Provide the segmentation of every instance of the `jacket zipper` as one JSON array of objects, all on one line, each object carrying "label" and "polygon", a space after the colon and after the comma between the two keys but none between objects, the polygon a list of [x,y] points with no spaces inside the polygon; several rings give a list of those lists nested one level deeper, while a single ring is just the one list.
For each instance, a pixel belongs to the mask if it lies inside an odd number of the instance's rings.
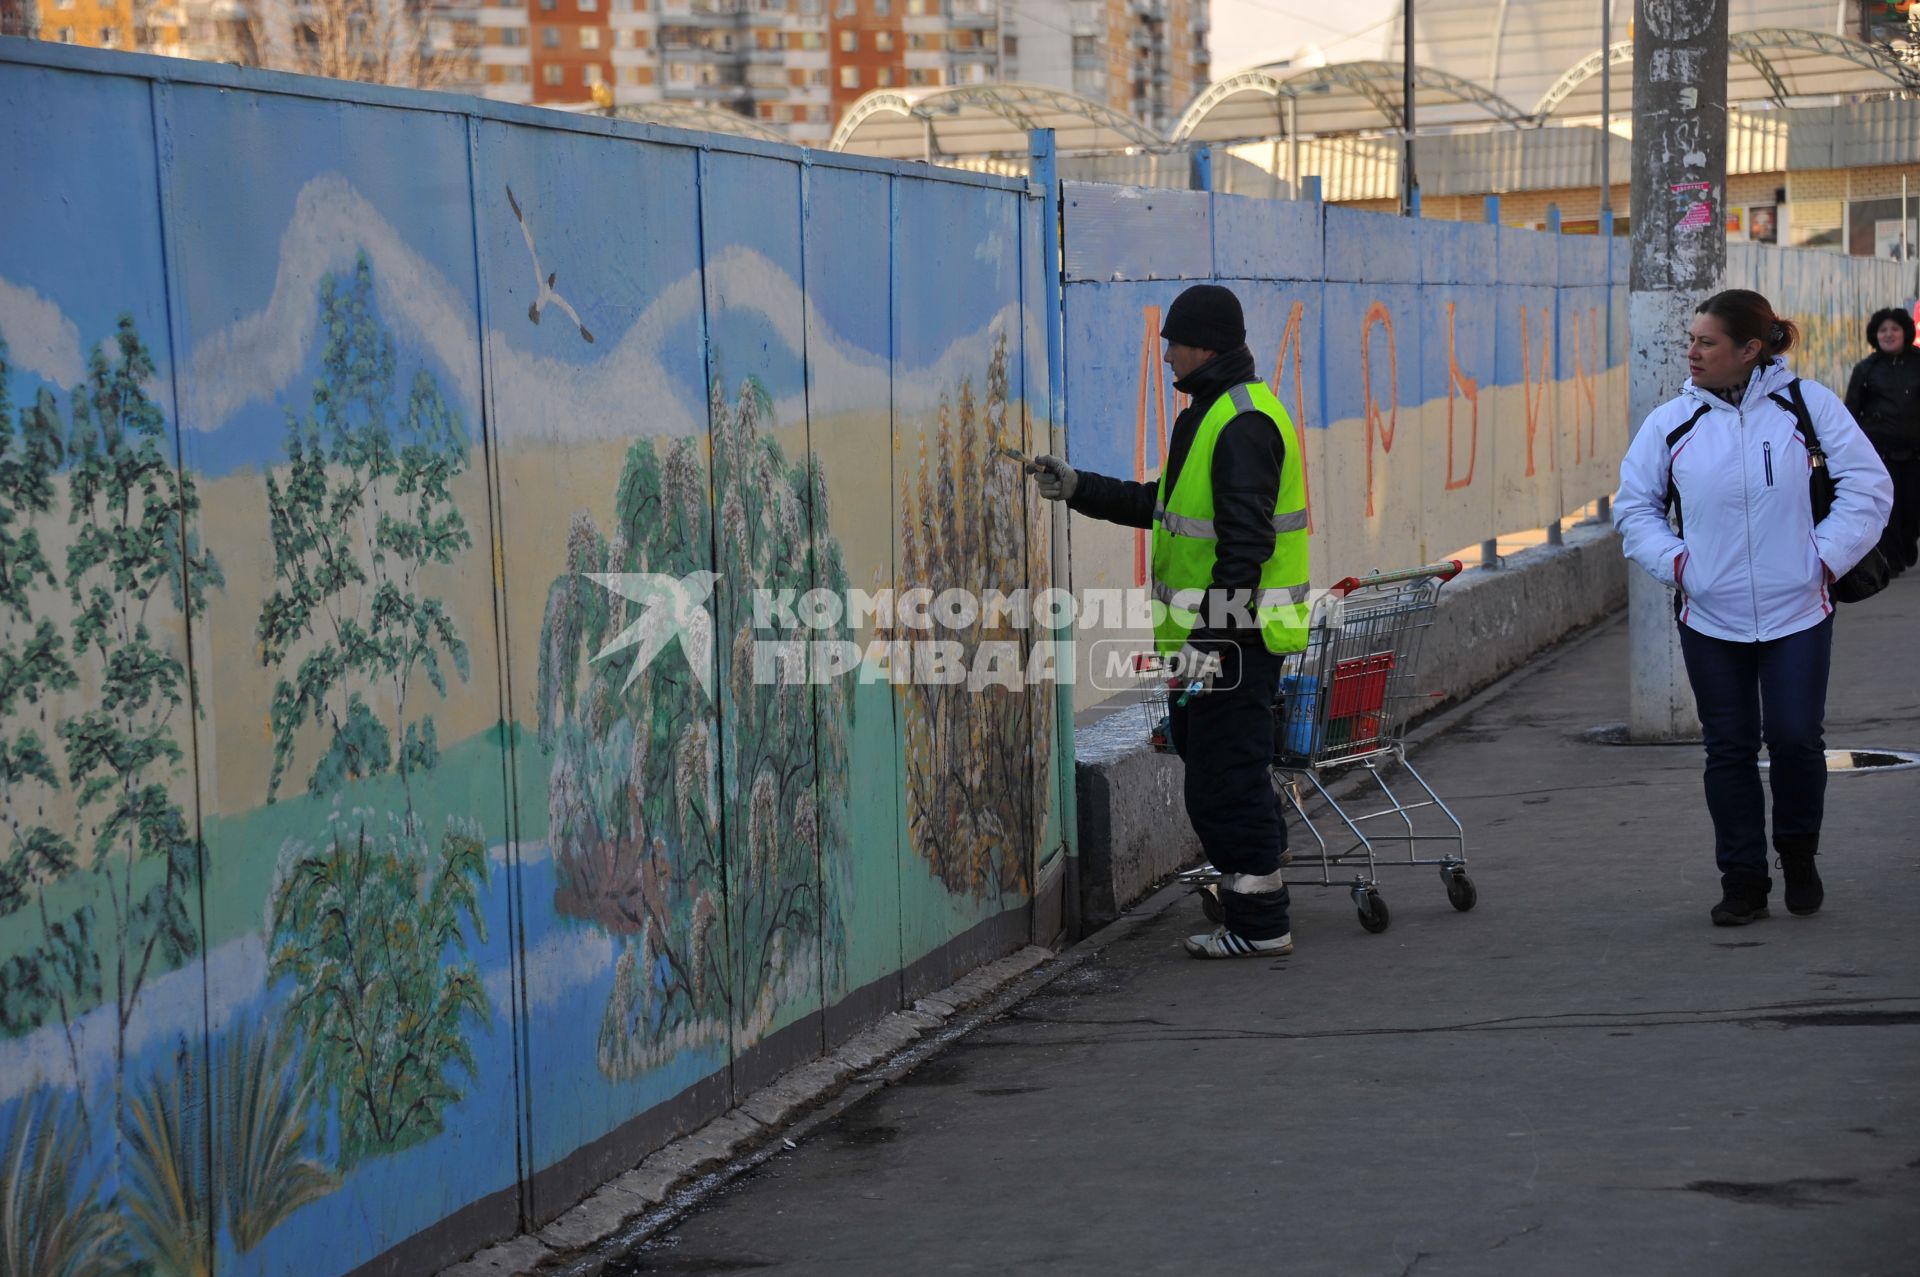
[{"label": "jacket zipper", "polygon": [[[1742,483],[1741,501],[1746,525],[1747,557],[1747,573],[1749,580],[1753,622],[1752,627],[1753,641],[1758,641],[1760,637],[1760,615],[1758,607],[1755,554],[1752,533],[1752,513],[1744,463],[1739,466]],[[1744,405],[1736,409],[1740,435],[1745,436]]]},{"label": "jacket zipper", "polygon": [[1767,485],[1770,489],[1774,484],[1773,470],[1771,460],[1771,448],[1770,441],[1763,441],[1763,455]]}]

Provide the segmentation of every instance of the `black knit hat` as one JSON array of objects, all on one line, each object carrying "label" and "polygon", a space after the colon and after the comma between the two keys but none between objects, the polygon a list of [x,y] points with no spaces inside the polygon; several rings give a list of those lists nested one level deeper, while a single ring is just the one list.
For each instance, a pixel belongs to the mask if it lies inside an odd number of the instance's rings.
[{"label": "black knit hat", "polygon": [[1219,353],[1235,351],[1245,343],[1246,333],[1242,308],[1235,294],[1226,287],[1213,284],[1199,284],[1186,289],[1169,307],[1160,334],[1163,339],[1187,346]]}]

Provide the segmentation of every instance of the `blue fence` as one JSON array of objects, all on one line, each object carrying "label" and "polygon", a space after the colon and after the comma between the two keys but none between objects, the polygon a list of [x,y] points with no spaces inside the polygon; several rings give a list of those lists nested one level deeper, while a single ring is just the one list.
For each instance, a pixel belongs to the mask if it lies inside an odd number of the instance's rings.
[{"label": "blue fence", "polygon": [[[0,841],[0,1232],[59,1272],[418,1273],[557,1214],[604,1179],[894,1008],[1021,944],[1059,934],[1072,748],[1052,686],[922,687],[889,679],[886,619],[791,610],[792,599],[919,585],[1023,590],[1050,585],[1049,523],[1005,449],[1043,451],[1052,426],[1041,201],[1021,183],[439,97],[0,40],[0,179],[13,194],[0,243],[0,436],[0,546],[11,566],[0,594],[0,792],[10,819]],[[832,677],[790,684],[761,678],[762,644],[818,643]],[[968,651],[999,636],[978,624],[956,633]]]}]

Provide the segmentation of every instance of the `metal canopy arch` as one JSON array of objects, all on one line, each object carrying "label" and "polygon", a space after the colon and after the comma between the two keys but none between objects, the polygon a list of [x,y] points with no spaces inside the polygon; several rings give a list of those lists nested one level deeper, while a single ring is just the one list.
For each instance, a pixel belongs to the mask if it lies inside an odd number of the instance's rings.
[{"label": "metal canopy arch", "polygon": [[671,101],[657,101],[619,106],[612,112],[615,118],[642,123],[725,134],[775,142],[788,142],[786,137],[739,113],[699,103]]},{"label": "metal canopy arch", "polygon": [[[1172,143],[1251,140],[1285,135],[1282,117],[1290,101],[1298,134],[1325,135],[1402,129],[1403,63],[1382,61],[1355,61],[1308,68],[1286,74],[1263,70],[1246,71],[1214,84],[1189,107],[1171,133]],[[1422,127],[1492,120],[1514,126],[1530,123],[1530,117],[1498,95],[1466,79],[1435,68],[1415,64],[1414,75],[1418,118]]]},{"label": "metal canopy arch", "polygon": [[[1733,33],[1729,38],[1728,103],[1768,101],[1780,106],[1795,98],[1887,92],[1915,88],[1914,75],[1886,50],[1853,39],[1821,31],[1786,28],[1766,28]],[[1615,68],[1625,68],[1628,79],[1614,83],[1615,108],[1631,100],[1632,41],[1624,41],[1591,53],[1563,74],[1534,107],[1534,117],[1599,115],[1601,111],[1598,75],[1604,55]]]},{"label": "metal canopy arch", "polygon": [[1165,149],[1166,141],[1138,121],[1104,104],[1057,88],[1023,83],[998,83],[914,89],[875,90],[856,101],[835,131],[828,149],[886,158],[919,159],[1026,153],[1029,132],[1037,127],[1054,129],[1058,152],[1114,151],[1129,148]]}]

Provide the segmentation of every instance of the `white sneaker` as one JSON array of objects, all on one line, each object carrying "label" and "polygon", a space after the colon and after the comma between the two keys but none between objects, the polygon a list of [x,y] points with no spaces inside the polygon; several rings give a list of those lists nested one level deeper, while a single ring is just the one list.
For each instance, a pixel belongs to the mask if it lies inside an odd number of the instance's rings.
[{"label": "white sneaker", "polygon": [[1183,942],[1189,955],[1196,958],[1209,959],[1286,956],[1294,950],[1290,933],[1267,940],[1250,941],[1222,926],[1207,934],[1190,936]]}]

